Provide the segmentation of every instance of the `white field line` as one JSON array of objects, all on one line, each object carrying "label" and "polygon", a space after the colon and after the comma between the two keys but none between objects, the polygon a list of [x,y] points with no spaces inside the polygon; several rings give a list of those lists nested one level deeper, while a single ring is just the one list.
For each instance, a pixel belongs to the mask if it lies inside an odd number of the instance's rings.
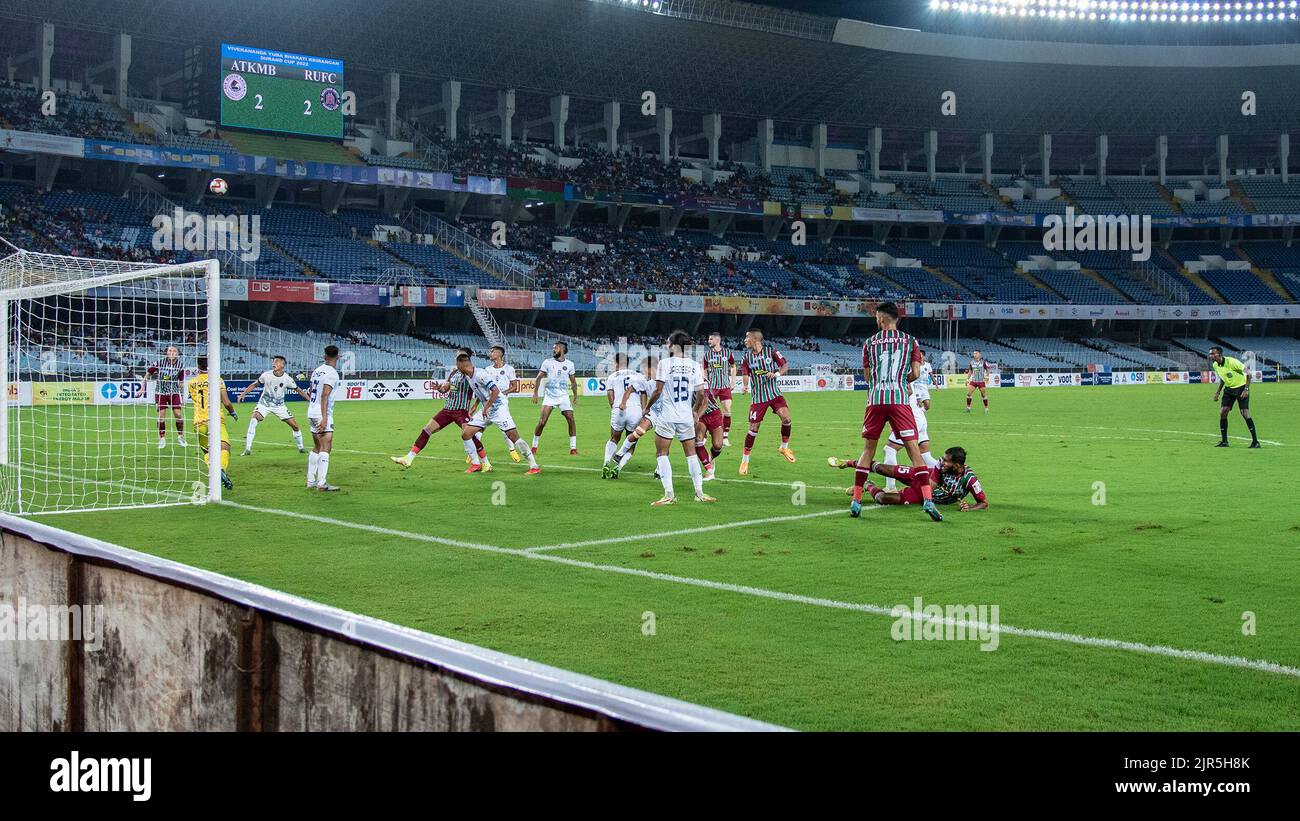
[{"label": "white field line", "polygon": [[[1189,440],[1133,436],[1111,436],[1097,435],[1077,436],[1074,430],[1054,433],[1033,433],[1007,429],[1026,427],[1021,425],[999,425],[991,423],[977,427],[997,428],[995,435],[1004,436],[1055,439],[1068,437],[1087,442],[1102,441],[1125,441],[1177,443],[1188,444]],[[1172,430],[1162,431],[1153,430],[1149,432],[1218,438],[1220,434],[1214,433]],[[1139,432],[1149,429],[1129,428],[1101,428],[1080,426],[1077,430],[1098,430]],[[855,423],[821,423],[820,427],[860,429],[862,425]],[[978,428],[953,428],[949,438],[967,433],[976,433]],[[1262,445],[1289,447],[1293,445],[1273,440],[1260,439]],[[1249,443],[1251,437],[1230,434],[1229,438]],[[1044,424],[1033,427],[1052,427]]]},{"label": "white field line", "polygon": [[[612,537],[575,542],[538,546],[524,549],[526,553],[536,553],[547,551],[640,541],[659,538],[669,538],[693,534],[766,524],[788,522],[837,515],[844,516],[844,510],[832,510],[795,515],[779,516],[696,527],[677,530]],[[873,505],[863,510],[877,510],[879,506]]]},{"label": "white field line", "polygon": [[[259,512],[295,518],[388,536],[554,563],[574,568],[632,576],[677,584],[817,607],[865,613],[872,615],[895,618],[893,609],[867,603],[856,603],[702,579],[621,566],[600,564],[553,554],[464,542],[308,514],[222,501],[223,505]],[[937,623],[968,631],[995,630],[1001,634],[1066,643],[1082,646],[1160,656],[1236,668],[1247,669],[1300,679],[1300,669],[1270,661],[1114,639],[1092,637],[1062,632],[1019,627],[1003,624],[995,626],[946,617],[940,618],[921,613],[912,615],[913,620]]]}]

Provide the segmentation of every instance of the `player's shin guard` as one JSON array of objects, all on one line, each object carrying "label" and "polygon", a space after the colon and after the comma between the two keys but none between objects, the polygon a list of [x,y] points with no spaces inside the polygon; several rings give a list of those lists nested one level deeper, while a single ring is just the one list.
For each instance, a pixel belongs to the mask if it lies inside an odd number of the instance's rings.
[{"label": "player's shin guard", "polygon": [[537,464],[536,460],[531,450],[526,442],[522,439],[518,439],[512,444],[515,449],[528,463],[531,468],[536,468]]},{"label": "player's shin guard", "polygon": [[[884,465],[895,466],[898,464],[898,451],[892,448],[886,447],[884,451]],[[891,476],[886,479],[885,488],[888,491],[894,491],[897,487],[897,483],[895,478]]]},{"label": "player's shin guard", "polygon": [[657,456],[657,467],[663,487],[665,497],[670,497],[674,495],[671,463],[668,456]]},{"label": "player's shin guard", "polygon": [[327,479],[330,457],[329,452],[321,452],[319,456],[316,477],[316,483],[318,487],[324,487],[327,483]]},{"label": "player's shin guard", "polygon": [[316,483],[316,477],[318,469],[320,453],[313,451],[308,454],[307,481],[308,486],[314,486]]},{"label": "player's shin guard", "polygon": [[703,488],[703,473],[700,459],[696,456],[687,456],[687,462],[688,472],[693,484],[695,493],[698,497],[704,495]]},{"label": "player's shin guard", "polygon": [[245,439],[245,450],[250,449],[254,440],[256,428],[258,424],[258,421],[256,417],[252,417],[249,421]]}]

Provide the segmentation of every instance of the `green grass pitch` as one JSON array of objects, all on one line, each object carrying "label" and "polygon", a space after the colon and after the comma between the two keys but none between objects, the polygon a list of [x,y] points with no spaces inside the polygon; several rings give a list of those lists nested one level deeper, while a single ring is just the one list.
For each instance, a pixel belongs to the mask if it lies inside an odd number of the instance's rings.
[{"label": "green grass pitch", "polygon": [[[827,455],[857,456],[864,393],[791,394],[796,465],[777,455],[778,425],[770,416],[760,435],[748,479],[735,475],[747,400],[738,397],[732,449],[720,458],[714,505],[693,503],[680,447],[672,453],[680,504],[651,509],[659,494],[648,439],[621,480],[602,480],[598,471],[609,418],[603,398],[584,398],[578,411],[581,457],[568,455],[564,419],[553,414],[539,453],[543,474],[525,478],[494,428],[484,434],[495,472],[468,476],[455,432],[441,431],[409,471],[392,464],[437,406],[428,402],[339,403],[330,480],[344,492],[324,495],[304,490],[305,458],[292,449],[288,429],[272,417],[261,424],[253,456],[238,456],[251,406],[241,404],[227,501],[250,506],[190,506],[51,516],[45,522],[358,612],[619,682],[800,729],[1105,730],[1297,730],[1300,724],[1300,508],[1291,495],[1291,459],[1300,454],[1300,384],[1257,384],[1251,396],[1264,448],[1248,451],[1241,417],[1231,416],[1232,448],[1216,449],[1218,411],[1209,386],[1146,386],[992,391],[992,413],[961,414],[964,393],[937,390],[929,424],[936,450],[962,444],[990,497],[990,511],[962,513],[950,507],[938,525],[914,507],[869,508],[859,520],[846,515],[849,474],[826,467]],[[1043,633],[1005,632],[993,652],[974,641],[894,641],[888,609],[919,597],[929,605],[998,605],[1002,626]],[[517,398],[511,409],[529,439],[538,408]],[[1242,666],[1233,659],[1273,663],[1273,669]],[[715,528],[773,517],[783,521]]]}]

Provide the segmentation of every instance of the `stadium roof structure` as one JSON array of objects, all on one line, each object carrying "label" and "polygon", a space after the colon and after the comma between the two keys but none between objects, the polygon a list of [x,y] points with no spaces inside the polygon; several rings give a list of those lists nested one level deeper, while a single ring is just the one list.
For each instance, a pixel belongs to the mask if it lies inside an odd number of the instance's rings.
[{"label": "stadium roof structure", "polygon": [[[1276,135],[1300,130],[1300,45],[1172,46],[1093,44],[994,39],[901,29],[725,0],[664,0],[658,13],[616,0],[374,0],[360,7],[340,0],[212,3],[201,0],[46,0],[38,9],[16,0],[0,0],[0,17],[17,23],[0,27],[0,55],[30,51],[40,20],[56,25],[56,56],[62,76],[77,76],[111,56],[110,33],[133,34],[132,86],[150,89],[152,78],[178,74],[185,47],[230,42],[341,57],[348,63],[349,83],[368,107],[381,98],[384,74],[400,72],[402,109],[437,106],[440,80],[455,79],[464,84],[463,110],[491,110],[498,88],[519,91],[518,115],[545,119],[548,95],[569,94],[572,121],[598,122],[601,104],[614,100],[624,103],[624,124],[638,114],[642,92],[649,90],[685,124],[692,114],[722,113],[725,143],[753,138],[756,119],[773,118],[778,136],[805,137],[815,123],[829,124],[832,142],[861,144],[869,127],[885,128],[885,149],[916,150],[916,132],[938,129],[946,140],[969,146],[985,130],[998,133],[1000,154],[1011,136],[1049,133],[1082,138],[1110,134],[1112,159],[1119,163],[1117,140],[1134,137],[1133,152],[1150,154],[1155,134],[1202,148],[1220,134],[1258,137],[1232,142],[1235,158],[1276,151]],[[942,115],[939,96],[947,90],[957,94],[957,116]],[[1244,91],[1256,93],[1257,114],[1242,115]]]}]

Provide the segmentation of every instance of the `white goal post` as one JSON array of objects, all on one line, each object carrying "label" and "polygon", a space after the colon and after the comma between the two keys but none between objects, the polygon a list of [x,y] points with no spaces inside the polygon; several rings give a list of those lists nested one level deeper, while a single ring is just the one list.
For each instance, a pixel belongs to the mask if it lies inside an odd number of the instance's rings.
[{"label": "white goal post", "polygon": [[[0,373],[5,377],[0,396],[0,511],[27,515],[221,501],[221,399],[213,393],[205,440],[185,426],[194,419],[186,388],[200,356],[206,356],[209,385],[219,384],[221,368],[220,265],[215,259],[167,265],[55,255],[24,251],[0,239]],[[168,347],[175,347],[183,375],[179,380],[180,404],[171,406],[175,382],[168,382],[164,403],[157,402],[158,376],[175,370],[175,360],[167,359]]]}]

